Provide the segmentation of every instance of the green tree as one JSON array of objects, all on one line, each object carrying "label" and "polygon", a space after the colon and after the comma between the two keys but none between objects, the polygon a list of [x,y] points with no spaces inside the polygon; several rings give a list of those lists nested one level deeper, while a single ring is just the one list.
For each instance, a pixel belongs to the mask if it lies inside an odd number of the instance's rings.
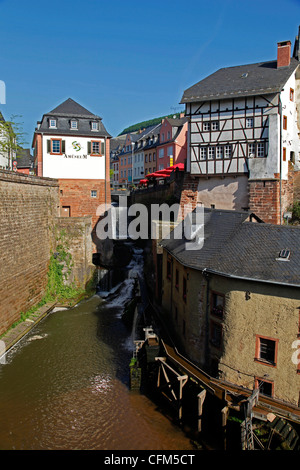
[{"label": "green tree", "polygon": [[25,143],[24,139],[26,134],[23,131],[22,123],[15,121],[21,116],[15,115],[11,116],[11,121],[6,121],[0,111],[0,154],[7,158],[8,162],[8,169],[12,169],[12,161],[16,158],[20,157],[22,149]]}]

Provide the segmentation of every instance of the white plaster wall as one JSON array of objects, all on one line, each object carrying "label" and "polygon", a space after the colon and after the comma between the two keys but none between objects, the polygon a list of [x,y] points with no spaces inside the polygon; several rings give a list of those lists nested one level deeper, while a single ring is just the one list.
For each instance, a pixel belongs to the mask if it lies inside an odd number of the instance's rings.
[{"label": "white plaster wall", "polygon": [[[105,156],[91,156],[87,154],[87,149],[88,141],[94,140],[97,141],[104,141],[104,139],[90,137],[62,136],[43,136],[43,176],[52,178],[83,179],[105,179]],[[47,152],[47,140],[51,140],[51,138],[60,138],[65,141],[65,153],[62,155],[52,155]],[[74,148],[72,144],[75,141],[81,145],[81,150],[77,151]]]},{"label": "white plaster wall", "polygon": [[224,179],[213,177],[209,179],[199,179],[197,191],[198,191],[198,202],[209,208],[214,205],[216,209],[235,210],[243,210],[248,207],[248,180],[247,176],[243,176],[233,177],[227,176]]}]

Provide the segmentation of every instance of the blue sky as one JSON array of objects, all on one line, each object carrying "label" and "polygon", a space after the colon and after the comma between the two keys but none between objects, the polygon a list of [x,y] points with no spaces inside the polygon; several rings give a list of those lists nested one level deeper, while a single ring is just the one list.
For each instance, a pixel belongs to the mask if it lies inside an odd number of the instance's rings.
[{"label": "blue sky", "polygon": [[13,115],[22,116],[15,120],[23,123],[23,128],[30,148],[36,123],[45,114],[69,97],[103,118],[103,122],[111,136],[116,136],[126,127],[141,121],[173,113],[185,109],[179,104],[184,90],[218,69],[224,67],[276,59],[277,42],[287,40],[294,42],[300,23],[300,0],[254,0],[250,1],[232,0],[165,0],[146,2],[139,0],[71,0],[54,0],[43,2],[35,0],[0,0],[0,79],[6,84],[6,104],[0,104],[0,109],[7,120]]}]

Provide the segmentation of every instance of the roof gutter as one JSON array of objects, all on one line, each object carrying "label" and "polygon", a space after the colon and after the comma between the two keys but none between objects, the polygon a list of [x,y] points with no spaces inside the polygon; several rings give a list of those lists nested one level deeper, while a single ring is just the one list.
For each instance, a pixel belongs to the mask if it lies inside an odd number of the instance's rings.
[{"label": "roof gutter", "polygon": [[259,279],[255,278],[252,278],[230,274],[208,268],[204,268],[202,271],[206,273],[218,275],[226,277],[232,279],[236,279],[243,280],[251,282],[260,282],[269,284],[274,285],[283,285],[289,287],[294,287],[299,288],[300,284],[287,283],[278,281],[266,280]]}]

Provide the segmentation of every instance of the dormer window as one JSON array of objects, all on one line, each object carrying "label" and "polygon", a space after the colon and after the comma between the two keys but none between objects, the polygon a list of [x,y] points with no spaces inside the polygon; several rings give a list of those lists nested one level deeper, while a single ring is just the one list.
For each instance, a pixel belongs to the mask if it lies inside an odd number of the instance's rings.
[{"label": "dormer window", "polygon": [[78,128],[78,122],[75,120],[71,120],[70,128],[73,130],[77,130]]},{"label": "dormer window", "polygon": [[50,119],[49,122],[49,128],[56,128],[56,119]]},{"label": "dormer window", "polygon": [[99,130],[99,126],[98,122],[94,121],[91,123],[91,127],[92,131],[97,131]]}]

